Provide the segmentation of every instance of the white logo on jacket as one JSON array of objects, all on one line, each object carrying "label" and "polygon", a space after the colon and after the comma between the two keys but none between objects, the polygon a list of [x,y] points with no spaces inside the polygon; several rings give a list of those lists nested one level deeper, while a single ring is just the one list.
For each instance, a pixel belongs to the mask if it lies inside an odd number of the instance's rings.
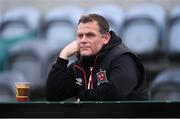
[{"label": "white logo on jacket", "polygon": [[76,84],[81,85],[82,85],[82,78],[76,78]]}]

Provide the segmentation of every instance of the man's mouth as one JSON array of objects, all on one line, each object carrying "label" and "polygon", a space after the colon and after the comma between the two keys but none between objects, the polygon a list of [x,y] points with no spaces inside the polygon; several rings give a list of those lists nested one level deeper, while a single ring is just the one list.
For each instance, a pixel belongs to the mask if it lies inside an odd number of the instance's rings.
[{"label": "man's mouth", "polygon": [[79,49],[83,50],[87,50],[91,47],[82,47]]}]

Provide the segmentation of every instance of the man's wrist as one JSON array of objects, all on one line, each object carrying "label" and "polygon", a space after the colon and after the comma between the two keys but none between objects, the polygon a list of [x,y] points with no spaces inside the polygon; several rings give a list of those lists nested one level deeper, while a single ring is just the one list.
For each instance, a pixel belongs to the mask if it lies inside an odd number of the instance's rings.
[{"label": "man's wrist", "polygon": [[62,52],[61,52],[59,56],[60,58],[65,59],[67,60],[68,58],[68,56]]}]

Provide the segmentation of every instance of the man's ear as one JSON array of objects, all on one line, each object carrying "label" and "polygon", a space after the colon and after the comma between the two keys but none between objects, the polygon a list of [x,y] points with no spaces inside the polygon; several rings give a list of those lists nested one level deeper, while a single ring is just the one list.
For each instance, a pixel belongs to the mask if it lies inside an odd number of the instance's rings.
[{"label": "man's ear", "polygon": [[107,44],[109,41],[111,36],[109,32],[106,32],[104,36],[104,44]]}]

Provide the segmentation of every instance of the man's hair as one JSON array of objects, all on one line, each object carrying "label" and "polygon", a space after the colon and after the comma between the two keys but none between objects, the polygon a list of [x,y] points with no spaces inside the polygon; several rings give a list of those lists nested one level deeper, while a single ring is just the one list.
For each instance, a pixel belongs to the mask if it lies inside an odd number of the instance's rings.
[{"label": "man's hair", "polygon": [[104,33],[109,32],[109,26],[108,22],[103,16],[96,14],[89,14],[81,16],[80,20],[79,18],[78,26],[80,23],[84,23],[96,21],[99,27],[99,32],[102,34],[106,34]]}]

